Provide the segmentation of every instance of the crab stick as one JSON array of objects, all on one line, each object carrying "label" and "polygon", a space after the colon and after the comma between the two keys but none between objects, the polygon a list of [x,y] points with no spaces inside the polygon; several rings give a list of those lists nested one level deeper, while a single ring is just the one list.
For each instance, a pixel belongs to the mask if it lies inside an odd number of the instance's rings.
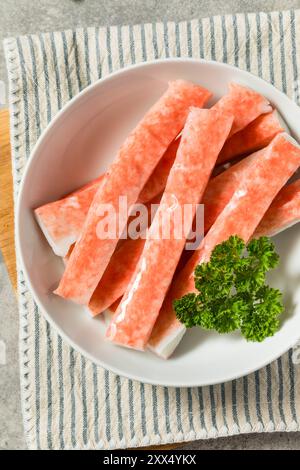
[{"label": "crab stick", "polygon": [[100,217],[101,212],[109,210],[109,217],[113,216],[119,220],[118,232],[122,233],[126,225],[127,217],[120,213],[120,196],[125,200],[128,207],[132,206],[137,200],[142,189],[159,161],[170,144],[180,132],[185,122],[190,106],[202,106],[211,95],[208,91],[194,84],[180,80],[169,82],[169,88],[153,107],[146,114],[122,145],[103,182],[96,194],[91,205],[79,239],[76,244],[58,287],[54,293],[81,304],[87,305],[111,258],[119,239],[117,234],[102,234],[99,229]]},{"label": "crab stick", "polygon": [[251,165],[253,158],[257,158],[259,154],[253,154],[241,160],[237,163],[231,166],[226,170],[211,179],[208,184],[202,199],[202,204],[204,204],[204,233],[207,233],[210,228],[223,210],[233,195],[241,177],[248,166]]},{"label": "crab stick", "polygon": [[119,297],[123,295],[132,277],[142,253],[145,241],[142,237],[137,239],[128,239],[113,254],[105,272],[91,298],[88,306],[90,313],[95,316],[102,312],[116,301]]},{"label": "crab stick", "polygon": [[262,114],[244,128],[235,134],[227,140],[218,158],[217,163],[224,163],[240,156],[252,153],[268,145],[277,134],[284,131],[288,131],[287,126],[282,118],[275,109],[271,112],[266,114]]},{"label": "crab stick", "polygon": [[257,238],[261,236],[273,236],[290,227],[300,221],[300,178],[294,182],[286,186],[279,192],[256,229],[253,236]]},{"label": "crab stick", "polygon": [[[199,202],[202,196],[218,155],[230,131],[234,117],[219,110],[203,110],[192,107],[183,130],[175,161],[170,172],[164,192],[158,209],[148,232],[144,248],[138,266],[107,331],[107,337],[112,341],[118,344],[136,349],[143,350],[145,347],[182,253],[188,233],[176,234],[174,229],[179,220],[181,220],[185,205],[189,204],[191,208],[184,221],[185,226],[190,229]],[[165,237],[162,233],[166,226],[171,227]]]},{"label": "crab stick", "polygon": [[245,167],[243,174],[236,183],[234,193],[227,204],[210,229],[200,245],[183,269],[174,280],[164,302],[157,321],[153,329],[149,344],[150,349],[165,358],[169,357],[179,343],[185,332],[185,327],[177,320],[173,308],[173,300],[180,298],[184,295],[195,290],[193,273],[195,268],[199,263],[208,261],[212,251],[216,245],[227,239],[232,235],[238,235],[247,242],[251,237],[275,196],[300,165],[300,146],[292,137],[285,133],[277,135],[269,145],[252,156],[251,164]]},{"label": "crab stick", "polygon": [[71,246],[77,240],[83,225],[91,203],[103,179],[103,175],[64,198],[44,205],[34,210],[37,221],[48,242],[56,255],[62,257],[66,256]]},{"label": "crab stick", "polygon": [[226,109],[228,113],[231,109],[234,114],[234,120],[232,128],[230,132],[229,137],[243,129],[250,123],[262,114],[268,113],[272,111],[272,108],[267,99],[255,91],[247,87],[242,86],[236,83],[229,83],[229,92],[220,99],[213,107],[222,110]]},{"label": "crab stick", "polygon": [[172,142],[163,156],[157,165],[154,170],[141,192],[139,196],[139,200],[144,203],[151,200],[163,191],[166,185],[167,179],[172,166],[175,160],[176,155],[180,141],[180,137]]}]

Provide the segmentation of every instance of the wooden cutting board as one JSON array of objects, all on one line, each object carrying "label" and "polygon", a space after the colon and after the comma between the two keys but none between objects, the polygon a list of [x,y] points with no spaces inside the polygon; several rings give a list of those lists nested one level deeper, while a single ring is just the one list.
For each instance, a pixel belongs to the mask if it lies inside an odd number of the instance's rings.
[{"label": "wooden cutting board", "polygon": [[[17,287],[16,261],[14,243],[14,212],[13,189],[12,175],[11,154],[9,124],[9,111],[5,109],[0,111],[0,248],[2,252],[11,282],[15,291]],[[178,444],[170,444],[170,445],[146,447],[143,450],[166,450],[178,448]]]},{"label": "wooden cutting board", "polygon": [[12,285],[16,289],[17,282],[16,275],[16,262],[14,244],[14,212],[12,175],[11,158],[10,138],[9,133],[9,111],[5,109],[0,111],[0,248],[2,252]]}]

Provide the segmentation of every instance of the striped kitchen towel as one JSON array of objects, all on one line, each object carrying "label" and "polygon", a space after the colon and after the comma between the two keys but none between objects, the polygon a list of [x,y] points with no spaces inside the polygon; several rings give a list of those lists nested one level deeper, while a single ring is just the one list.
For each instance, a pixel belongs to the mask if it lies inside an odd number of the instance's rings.
[{"label": "striped kitchen towel", "polygon": [[[171,388],[148,385],[123,378],[97,366],[75,351],[51,328],[39,311],[25,282],[21,268],[18,263],[18,279],[20,318],[20,354],[23,413],[28,447],[32,449],[91,448],[115,448],[175,442],[252,432],[273,431],[297,431],[300,426],[300,369],[294,363],[292,350],[270,365],[246,377],[218,385],[199,388]],[[169,57],[184,57],[203,58],[226,62],[250,71],[264,78],[299,102],[300,38],[300,11],[231,15],[177,23],[163,23],[128,26],[99,27],[9,39],[4,42],[9,78],[14,191],[16,198],[26,161],[39,135],[60,108],[73,96],[92,82],[119,68],[138,62]]]}]

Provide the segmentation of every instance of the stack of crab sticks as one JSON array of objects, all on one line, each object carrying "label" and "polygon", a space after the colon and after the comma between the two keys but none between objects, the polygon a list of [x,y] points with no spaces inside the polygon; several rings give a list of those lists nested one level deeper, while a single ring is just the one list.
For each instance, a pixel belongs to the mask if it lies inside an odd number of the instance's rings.
[{"label": "stack of crab sticks", "polygon": [[[286,133],[282,133],[277,135],[267,147],[253,154],[239,164],[238,173],[238,179],[233,183],[234,187],[232,195],[228,197],[228,191],[225,191],[224,205],[222,210],[218,209],[215,213],[216,218],[200,245],[184,267],[173,281],[160,312],[158,321],[153,330],[148,346],[159,355],[167,358],[173,351],[185,332],[185,327],[177,320],[173,308],[173,300],[181,298],[185,294],[195,291],[194,278],[193,274],[196,266],[201,263],[209,261],[210,256],[216,245],[226,240],[232,235],[238,235],[246,242],[252,237],[257,227],[276,195],[300,165],[300,147],[291,136]],[[274,171],[274,177],[270,178],[270,171]]]},{"label": "stack of crab sticks", "polygon": [[[237,235],[247,242],[253,237],[272,236],[300,221],[300,180],[288,183],[300,165],[300,146],[289,134],[288,128],[279,114],[262,95],[251,89],[235,83],[229,85],[228,93],[221,98],[209,109],[204,107],[213,94],[201,86],[180,79],[169,83],[165,92],[128,136],[106,173],[61,199],[46,204],[34,210],[37,222],[55,254],[63,258],[66,268],[54,294],[82,305],[93,316],[104,313],[108,324],[106,338],[119,345],[139,350],[149,349],[161,357],[168,358],[180,342],[187,328],[176,317],[172,302],[188,293],[195,292],[194,271],[198,264],[209,261],[213,249],[232,235]],[[120,235],[128,226],[132,216],[120,217],[118,232],[110,237],[100,237],[97,228],[102,208],[109,203],[118,216],[120,197],[126,197],[128,208],[142,202],[147,210],[141,237],[123,239]],[[204,205],[204,238],[191,254],[185,251],[186,240],[193,225],[197,207],[200,203]],[[184,222],[186,228],[179,237],[176,225],[186,204],[191,208]],[[150,217],[152,204],[158,206],[154,216]],[[168,237],[162,236],[167,225],[169,229]]]}]

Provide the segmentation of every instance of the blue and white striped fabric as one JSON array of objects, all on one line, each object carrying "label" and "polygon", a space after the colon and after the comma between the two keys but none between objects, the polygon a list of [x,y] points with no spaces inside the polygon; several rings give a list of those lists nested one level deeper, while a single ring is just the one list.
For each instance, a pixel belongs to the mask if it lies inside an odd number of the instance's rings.
[{"label": "blue and white striped fabric", "polygon": [[[20,351],[23,412],[28,447],[47,449],[74,448],[110,448],[156,444],[230,435],[238,433],[270,431],[295,431],[300,429],[300,368],[294,365],[291,351],[267,367],[248,376],[228,383],[202,388],[169,388],[147,385],[119,377],[93,364],[71,348],[52,330],[38,310],[24,280],[22,272],[18,265],[18,278],[20,317]],[[300,10],[267,14],[229,15],[185,22],[91,28],[5,40],[5,47],[10,87],[11,135],[13,155],[14,189],[17,195],[25,163],[38,136],[61,107],[73,96],[93,81],[129,64],[166,57],[200,57],[229,63],[250,71],[264,78],[299,102],[298,73],[300,66]]]}]

